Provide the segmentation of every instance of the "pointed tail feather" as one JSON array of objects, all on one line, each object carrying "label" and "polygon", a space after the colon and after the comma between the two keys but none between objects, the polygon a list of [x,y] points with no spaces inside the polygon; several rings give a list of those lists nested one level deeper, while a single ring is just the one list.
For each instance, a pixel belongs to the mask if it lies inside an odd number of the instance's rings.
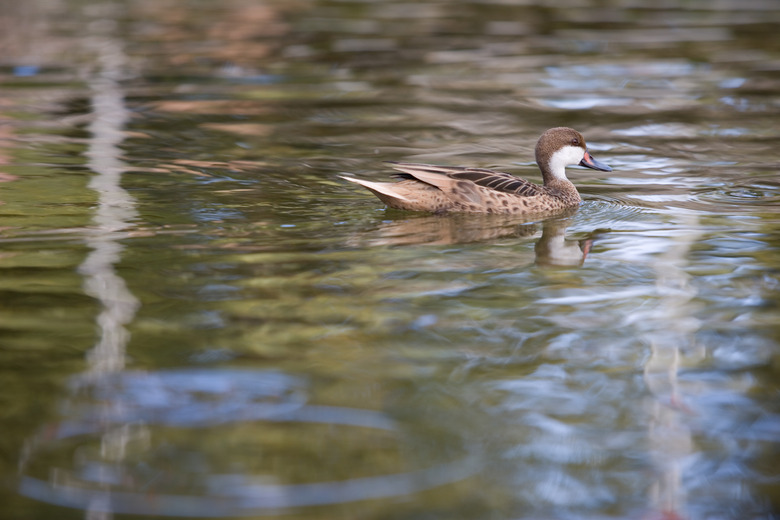
[{"label": "pointed tail feather", "polygon": [[346,176],[339,176],[346,180],[362,186],[374,193],[377,197],[388,205],[393,206],[393,201],[412,202],[407,198],[397,192],[394,188],[395,183],[386,183],[367,181]]}]

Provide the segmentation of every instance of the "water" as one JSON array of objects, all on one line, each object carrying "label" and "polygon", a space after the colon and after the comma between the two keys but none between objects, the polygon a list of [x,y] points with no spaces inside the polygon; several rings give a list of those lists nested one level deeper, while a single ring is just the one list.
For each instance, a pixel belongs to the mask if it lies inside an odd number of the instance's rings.
[{"label": "water", "polygon": [[[1,517],[10,519],[159,517],[410,518],[610,518],[775,519],[780,509],[780,409],[778,405],[780,189],[777,119],[780,112],[780,6],[769,0],[661,4],[561,2],[545,7],[512,2],[229,1],[225,2],[33,0],[0,5],[0,239]],[[429,216],[386,210],[374,196],[338,178],[343,173],[385,181],[385,159],[494,167],[538,180],[532,149],[541,131],[561,124],[583,131],[594,154],[616,171],[568,170],[585,200],[579,210],[542,221],[473,215]]]}]

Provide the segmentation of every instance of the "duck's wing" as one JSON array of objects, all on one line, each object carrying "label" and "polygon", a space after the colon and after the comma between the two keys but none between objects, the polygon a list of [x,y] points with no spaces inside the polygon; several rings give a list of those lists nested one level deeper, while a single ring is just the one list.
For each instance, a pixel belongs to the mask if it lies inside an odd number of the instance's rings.
[{"label": "duck's wing", "polygon": [[540,194],[540,188],[538,185],[504,172],[499,172],[487,169],[475,168],[466,168],[462,171],[453,173],[449,175],[458,179],[469,180],[480,186],[497,191],[502,192],[509,193],[520,196],[534,196]]},{"label": "duck's wing", "polygon": [[[391,161],[386,162],[391,165],[393,169],[400,171],[413,176],[420,173],[447,175],[459,173],[469,170],[471,168],[461,167],[444,166],[416,163],[411,163]],[[401,174],[400,176],[405,176]]]},{"label": "duck's wing", "polygon": [[441,191],[454,203],[477,208],[482,205],[482,197],[476,185],[466,179],[458,179],[452,175],[461,172],[464,168],[408,163],[392,163],[394,169],[403,172],[394,176],[406,179],[413,179],[434,187]]},{"label": "duck's wing", "polygon": [[464,180],[470,181],[480,186],[497,191],[522,196],[534,196],[541,193],[540,186],[507,173],[481,168],[459,167],[440,166],[414,163],[392,163],[393,168],[421,181],[430,183],[431,175],[444,176],[451,179]]}]

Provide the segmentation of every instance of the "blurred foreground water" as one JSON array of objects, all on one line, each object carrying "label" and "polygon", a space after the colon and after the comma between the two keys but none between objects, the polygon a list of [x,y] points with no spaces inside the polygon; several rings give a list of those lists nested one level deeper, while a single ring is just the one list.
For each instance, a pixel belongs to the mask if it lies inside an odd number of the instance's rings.
[{"label": "blurred foreground water", "polygon": [[[661,3],[572,1],[543,6],[501,1],[395,2],[315,0],[147,1],[33,0],[0,4],[0,419],[0,517],[9,519],[151,517],[418,518],[499,518],[766,519],[780,512],[780,148],[780,39],[780,4],[773,0]],[[492,167],[539,180],[532,149],[542,130],[561,125],[576,127],[614,173],[569,169],[585,201],[578,210],[543,222],[474,215],[427,216],[386,210],[373,196],[338,179],[342,172],[381,181],[389,175],[385,159]]]}]

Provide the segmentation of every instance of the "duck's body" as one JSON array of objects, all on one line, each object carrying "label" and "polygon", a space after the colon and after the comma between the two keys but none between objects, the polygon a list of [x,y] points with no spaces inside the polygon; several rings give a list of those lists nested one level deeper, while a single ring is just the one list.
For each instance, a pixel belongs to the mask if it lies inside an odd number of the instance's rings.
[{"label": "duck's body", "polygon": [[394,175],[405,180],[384,183],[345,178],[361,185],[373,192],[377,197],[390,207],[397,209],[438,213],[456,212],[516,214],[554,212],[577,205],[582,201],[572,182],[556,182],[540,186],[506,173],[480,168],[438,166],[408,163],[391,163],[393,168],[404,173]]},{"label": "duck's body", "polygon": [[544,184],[541,186],[506,173],[480,168],[438,166],[412,163],[392,163],[402,181],[393,183],[365,181],[349,177],[342,177],[367,188],[390,207],[398,209],[439,213],[450,212],[494,213],[519,215],[553,213],[579,205],[581,199],[574,185],[565,176],[565,166],[576,164],[604,171],[612,171],[608,166],[595,160],[588,152],[582,135],[573,129],[560,127],[548,130],[540,138],[536,146],[536,159],[542,173]]}]

